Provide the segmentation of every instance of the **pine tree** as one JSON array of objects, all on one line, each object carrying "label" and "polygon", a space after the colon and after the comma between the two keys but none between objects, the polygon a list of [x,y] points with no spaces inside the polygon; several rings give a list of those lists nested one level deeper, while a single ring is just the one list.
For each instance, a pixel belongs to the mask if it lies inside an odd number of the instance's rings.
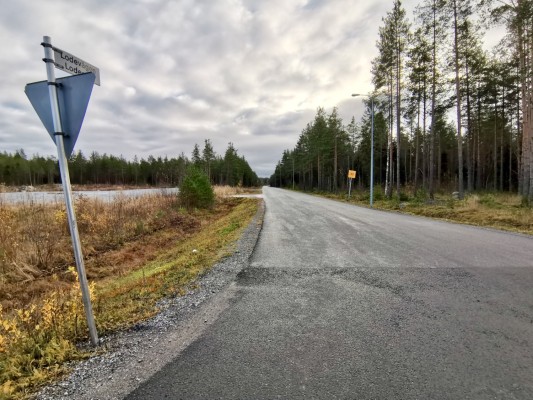
[{"label": "pine tree", "polygon": [[194,166],[195,165],[196,167],[200,167],[202,163],[202,159],[200,154],[200,150],[198,144],[195,144],[192,152],[192,156],[191,160]]},{"label": "pine tree", "polygon": [[211,165],[214,160],[215,160],[216,156],[214,151],[210,140],[206,138],[205,142],[204,147],[202,154],[202,160],[204,164],[205,168],[205,171],[210,181],[211,181]]},{"label": "pine tree", "polygon": [[[396,185],[398,198],[400,196],[401,172],[401,121],[402,115],[401,108],[403,83],[402,79],[404,67],[405,57],[407,50],[407,42],[410,36],[409,29],[409,24],[406,18],[406,14],[400,0],[395,0],[393,4],[393,9],[386,16],[383,20],[383,27],[380,28],[380,37],[377,43],[379,54],[378,58],[374,61],[374,84],[379,88],[382,83],[386,83],[390,88],[391,101],[393,98],[395,103],[396,133]],[[392,156],[389,161],[392,170]],[[392,146],[390,149],[392,155]]]}]

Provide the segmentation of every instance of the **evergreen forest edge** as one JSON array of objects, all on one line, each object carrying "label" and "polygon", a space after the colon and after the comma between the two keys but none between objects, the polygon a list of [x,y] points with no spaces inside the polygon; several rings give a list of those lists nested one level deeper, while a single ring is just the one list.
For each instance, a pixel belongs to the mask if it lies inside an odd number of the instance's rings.
[{"label": "evergreen forest edge", "polygon": [[[190,159],[183,152],[177,157],[159,157],[149,156],[145,159],[135,156],[133,160],[127,160],[123,157],[93,152],[87,158],[81,150],[73,154],[69,160],[70,179],[72,184],[87,185],[121,185],[144,186],[180,186],[190,166],[194,166],[204,171],[213,185],[222,185],[252,187],[258,186],[262,183],[243,156],[239,155],[237,149],[230,142],[223,156],[216,154],[209,139],[205,140],[202,151],[196,143]],[[43,185],[60,183],[60,177],[57,159],[51,156],[45,157],[37,155],[28,158],[22,148],[13,154],[5,152],[0,153],[0,183],[9,186]]]},{"label": "evergreen forest edge", "polygon": [[[329,116],[322,107],[302,131],[295,147],[284,152],[270,180],[272,186],[334,192],[348,189],[347,172],[351,169],[357,171],[356,186],[368,188],[370,183],[372,103],[374,107],[374,186],[388,198],[401,196],[409,191],[414,195],[433,199],[436,191],[456,191],[461,199],[466,191],[505,191],[521,194],[525,204],[531,205],[533,201],[533,32],[533,2],[525,0],[509,3],[503,2],[464,0],[425,0],[417,6],[413,25],[407,18],[401,1],[395,0],[391,9],[383,19],[376,45],[379,53],[372,63],[371,72],[374,91],[363,98],[366,110],[360,124],[353,119],[345,126],[334,107]],[[505,24],[508,33],[491,52],[484,50],[482,44],[484,29],[497,24]]]}]

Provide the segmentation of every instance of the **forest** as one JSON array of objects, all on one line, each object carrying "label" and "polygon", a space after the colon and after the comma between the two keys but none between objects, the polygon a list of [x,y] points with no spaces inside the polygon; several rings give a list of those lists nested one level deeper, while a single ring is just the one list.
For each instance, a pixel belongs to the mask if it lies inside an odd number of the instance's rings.
[{"label": "forest", "polygon": [[[202,151],[199,145],[195,145],[190,158],[182,153],[177,158],[157,157],[150,156],[146,159],[135,157],[131,162],[122,157],[94,152],[87,158],[80,150],[69,158],[69,167],[71,183],[85,185],[89,184],[96,185],[179,186],[188,167],[192,165],[200,168],[206,173],[213,184],[250,187],[259,185],[259,179],[246,160],[244,156],[240,156],[233,144],[229,143],[223,156],[217,155],[214,150],[210,140],[205,140]],[[52,184],[60,182],[60,177],[57,159],[51,156],[45,157],[35,155],[29,159],[22,148],[13,154],[5,152],[0,153],[0,183],[9,186],[18,186]]]},{"label": "forest", "polygon": [[[269,181],[272,186],[295,187],[305,190],[337,191],[346,189],[348,170],[357,170],[356,184],[363,188],[369,187],[373,136],[374,172],[373,182],[387,197],[400,196],[402,191],[422,192],[431,199],[437,191],[456,191],[461,199],[467,191],[506,191],[519,193],[530,206],[533,200],[533,0],[493,1],[451,0],[426,0],[418,5],[410,21],[400,0],[395,0],[390,11],[383,17],[376,44],[378,51],[370,70],[374,87],[373,93],[358,95],[364,103],[366,110],[361,121],[343,122],[335,108],[328,114],[322,107],[302,131],[294,149],[285,151]],[[505,25],[506,36],[490,51],[484,49],[484,32],[497,25]]]}]

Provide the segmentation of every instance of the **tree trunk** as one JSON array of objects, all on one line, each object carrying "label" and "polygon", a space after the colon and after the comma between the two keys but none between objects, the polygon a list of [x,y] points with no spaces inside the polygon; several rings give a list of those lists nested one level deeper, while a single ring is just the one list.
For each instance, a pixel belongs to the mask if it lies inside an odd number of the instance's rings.
[{"label": "tree trunk", "polygon": [[497,164],[498,160],[497,153],[497,108],[495,104],[494,117],[494,128],[493,149],[493,190],[496,191],[497,189],[497,183],[498,173]]},{"label": "tree trunk", "polygon": [[505,116],[505,88],[503,88],[502,97],[502,128],[500,131],[500,160],[501,160],[499,181],[499,189],[502,193],[503,191],[503,184],[504,162],[504,146]]},{"label": "tree trunk", "polygon": [[419,85],[419,92],[418,90],[419,95],[417,103],[417,127],[415,133],[415,160],[414,183],[414,193],[416,196],[416,193],[418,189],[418,184],[419,156],[419,152],[420,154],[419,147],[420,125],[420,83]]},{"label": "tree trunk", "polygon": [[335,131],[334,144],[334,162],[333,181],[333,191],[336,193],[338,189],[337,180],[337,134]]},{"label": "tree trunk", "polygon": [[472,135],[471,112],[471,101],[470,83],[469,64],[467,58],[466,63],[466,88],[467,118],[467,122],[468,136],[466,141],[467,147],[467,190],[472,193],[473,190],[473,155],[471,152]]},{"label": "tree trunk", "polygon": [[437,158],[437,182],[436,186],[437,190],[440,190],[441,186],[441,182],[442,164],[442,151],[441,140],[440,135],[437,139],[437,150],[436,154]]},{"label": "tree trunk", "polygon": [[476,173],[476,188],[477,190],[481,189],[482,181],[482,174],[481,153],[481,149],[480,151],[481,145],[481,101],[480,94],[478,88],[477,115],[477,141],[476,148],[477,146],[476,162],[477,166]]},{"label": "tree trunk", "polygon": [[[527,89],[526,98],[526,105],[524,115],[526,116],[525,120],[527,124],[526,130],[527,130],[528,145],[529,177],[529,188],[527,196],[527,202],[530,206],[533,202],[533,45],[532,28],[531,28],[533,16],[530,14],[526,24],[529,43],[529,53],[527,58],[526,73],[526,85]],[[524,0],[522,0],[518,3],[524,3]]]},{"label": "tree trunk", "polygon": [[426,133],[427,125],[427,102],[426,93],[424,93],[423,108],[423,116],[422,139],[422,184],[424,189],[428,189],[427,182],[427,169],[428,162],[427,139],[427,131]]},{"label": "tree trunk", "polygon": [[437,47],[436,38],[436,1],[434,0],[433,3],[433,45],[432,52],[433,50],[432,69],[432,92],[431,119],[429,151],[429,195],[430,199],[434,199],[434,148],[435,128],[436,116],[435,118],[436,95],[436,65],[437,61],[436,56],[436,45]]},{"label": "tree trunk", "polygon": [[387,138],[387,152],[386,171],[385,194],[386,197],[389,198],[391,197],[392,187],[392,178],[391,174],[392,160],[392,151],[393,153],[392,144],[392,120],[391,122],[392,114],[392,82],[391,84],[389,94],[389,128]]},{"label": "tree trunk", "polygon": [[530,184],[530,168],[531,164],[530,155],[530,141],[528,117],[527,81],[526,58],[526,45],[525,30],[521,22],[520,9],[524,0],[518,0],[517,9],[517,39],[519,59],[520,76],[522,107],[522,114],[523,118],[522,125],[521,168],[520,179],[521,193],[529,202]]},{"label": "tree trunk", "polygon": [[396,161],[396,188],[398,199],[400,198],[400,183],[401,155],[401,113],[401,53],[400,42],[401,40],[398,36],[397,53],[397,59],[396,100],[396,128],[397,132],[396,143],[397,147],[396,152],[397,152]]},{"label": "tree trunk", "polygon": [[464,199],[463,170],[463,161],[461,121],[461,97],[459,75],[459,54],[458,31],[458,23],[457,0],[452,1],[453,6],[454,20],[454,46],[455,80],[455,85],[457,104],[456,103],[457,117],[457,133],[458,175],[458,190],[460,199]]}]

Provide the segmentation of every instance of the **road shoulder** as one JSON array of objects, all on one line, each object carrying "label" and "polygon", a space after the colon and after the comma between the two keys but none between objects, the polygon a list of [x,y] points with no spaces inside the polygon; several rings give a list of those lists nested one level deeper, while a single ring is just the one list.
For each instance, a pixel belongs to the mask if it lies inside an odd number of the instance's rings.
[{"label": "road shoulder", "polygon": [[232,255],[215,265],[209,272],[194,283],[196,287],[185,296],[167,299],[160,302],[159,307],[161,311],[158,315],[127,330],[103,338],[101,347],[96,355],[82,362],[73,363],[70,367],[72,371],[66,378],[41,390],[35,398],[42,400],[57,399],[121,399],[149,378],[166,364],[176,357],[205,331],[229,305],[236,291],[235,280],[238,273],[249,265],[249,260],[255,248],[262,226],[265,210],[264,202],[262,202],[257,213],[240,238]]}]

